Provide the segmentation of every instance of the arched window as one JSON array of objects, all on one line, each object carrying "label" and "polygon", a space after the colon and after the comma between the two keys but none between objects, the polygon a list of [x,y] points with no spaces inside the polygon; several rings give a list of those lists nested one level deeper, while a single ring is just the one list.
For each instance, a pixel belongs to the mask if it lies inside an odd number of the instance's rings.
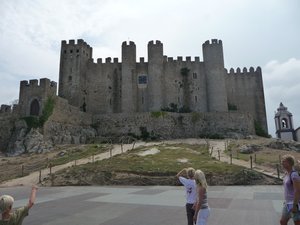
[{"label": "arched window", "polygon": [[281,120],[282,128],[288,128],[287,120],[285,118]]},{"label": "arched window", "polygon": [[30,115],[33,116],[39,116],[39,114],[40,108],[39,103],[37,99],[35,99],[31,102],[30,109]]}]

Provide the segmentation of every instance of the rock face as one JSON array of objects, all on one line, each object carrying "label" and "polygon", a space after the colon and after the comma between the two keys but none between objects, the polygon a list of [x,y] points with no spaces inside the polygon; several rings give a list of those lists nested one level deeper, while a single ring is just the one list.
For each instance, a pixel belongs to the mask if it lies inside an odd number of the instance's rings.
[{"label": "rock face", "polygon": [[300,151],[300,142],[290,141],[286,141],[279,139],[277,139],[273,141],[268,144],[267,143],[267,147],[269,147],[275,149],[279,149],[291,151]]},{"label": "rock face", "polygon": [[251,154],[258,151],[262,149],[262,146],[258,145],[250,144],[252,145],[244,145],[239,148],[239,152],[245,154]]},{"label": "rock face", "polygon": [[33,152],[40,153],[52,150],[53,146],[54,145],[50,142],[44,140],[43,134],[40,133],[39,129],[37,129],[31,128],[28,133],[28,128],[26,122],[23,120],[18,120],[15,124],[15,128],[9,143],[7,152],[5,153],[9,156],[14,156],[19,155],[23,153],[29,153]]}]

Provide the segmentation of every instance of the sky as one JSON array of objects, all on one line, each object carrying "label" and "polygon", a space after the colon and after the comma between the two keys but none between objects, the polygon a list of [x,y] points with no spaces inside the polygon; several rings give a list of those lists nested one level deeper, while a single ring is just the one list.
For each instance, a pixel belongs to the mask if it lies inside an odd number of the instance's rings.
[{"label": "sky", "polygon": [[275,138],[275,130],[274,115],[281,101],[293,115],[294,127],[300,127],[300,0],[168,0],[25,0],[0,0],[0,78],[0,104],[11,104],[18,99],[20,81],[47,77],[51,80],[58,82],[61,40],[84,39],[93,49],[93,57],[95,62],[97,58],[116,57],[121,58],[121,45],[123,41],[134,41],[137,48],[137,59],[144,56],[147,60],[147,43],[151,40],[160,40],[164,47],[164,55],[170,57],[185,56],[199,56],[202,62],[202,45],[206,40],[219,39],[223,41],[225,68],[247,68],[260,66],[262,70],[269,133]]}]

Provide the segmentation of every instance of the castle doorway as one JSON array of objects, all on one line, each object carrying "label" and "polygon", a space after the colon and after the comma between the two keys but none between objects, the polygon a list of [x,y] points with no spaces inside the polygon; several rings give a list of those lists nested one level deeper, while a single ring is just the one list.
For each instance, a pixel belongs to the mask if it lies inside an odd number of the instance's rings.
[{"label": "castle doorway", "polygon": [[30,116],[39,116],[39,114],[40,108],[39,103],[37,99],[35,99],[31,102],[30,109]]}]

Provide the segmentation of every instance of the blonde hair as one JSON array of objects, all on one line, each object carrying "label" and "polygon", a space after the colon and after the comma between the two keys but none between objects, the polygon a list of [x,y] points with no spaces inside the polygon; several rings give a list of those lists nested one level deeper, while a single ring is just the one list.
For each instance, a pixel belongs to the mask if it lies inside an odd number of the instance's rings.
[{"label": "blonde hair", "polygon": [[195,173],[194,177],[197,185],[202,187],[206,189],[208,188],[207,181],[206,182],[205,174],[200,170],[196,170]]},{"label": "blonde hair", "polygon": [[195,169],[191,167],[189,168],[187,168],[186,172],[187,170],[187,176],[190,178],[194,178],[195,173]]},{"label": "blonde hair", "polygon": [[282,157],[282,161],[285,160],[292,166],[296,165],[295,164],[295,157],[293,155],[287,154],[283,156]]},{"label": "blonde hair", "polygon": [[14,198],[12,196],[8,195],[3,195],[1,196],[0,197],[0,213],[3,213],[9,209],[11,209],[12,206],[14,202]]}]

